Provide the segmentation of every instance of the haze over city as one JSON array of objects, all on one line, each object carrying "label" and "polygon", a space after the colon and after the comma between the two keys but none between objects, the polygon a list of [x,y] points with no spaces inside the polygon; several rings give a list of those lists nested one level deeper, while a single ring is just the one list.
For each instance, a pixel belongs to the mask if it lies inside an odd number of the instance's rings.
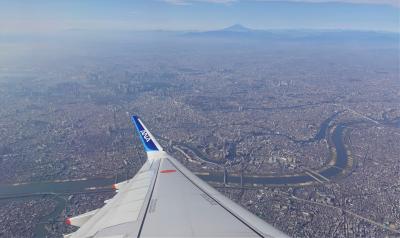
[{"label": "haze over city", "polygon": [[146,154],[129,115],[139,115],[165,150],[191,171],[223,194],[276,228],[292,237],[396,237],[400,235],[400,90],[400,8],[398,0],[342,0],[334,1],[312,0],[275,1],[215,0],[99,1],[8,1],[0,0],[0,237],[61,237],[79,229],[64,223],[65,219],[97,209],[116,194],[112,185],[133,177],[146,161]]}]

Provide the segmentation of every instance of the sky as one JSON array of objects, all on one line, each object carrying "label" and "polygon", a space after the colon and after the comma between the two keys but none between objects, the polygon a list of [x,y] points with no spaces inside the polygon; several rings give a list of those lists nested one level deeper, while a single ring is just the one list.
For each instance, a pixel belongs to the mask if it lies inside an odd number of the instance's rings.
[{"label": "sky", "polygon": [[13,0],[0,0],[0,33],[29,32],[50,32],[74,29],[97,30],[174,30],[197,31],[220,29],[235,24],[241,24],[253,29],[334,29],[388,31],[400,32],[400,0],[289,0],[285,1],[257,0],[37,0],[33,1]]}]

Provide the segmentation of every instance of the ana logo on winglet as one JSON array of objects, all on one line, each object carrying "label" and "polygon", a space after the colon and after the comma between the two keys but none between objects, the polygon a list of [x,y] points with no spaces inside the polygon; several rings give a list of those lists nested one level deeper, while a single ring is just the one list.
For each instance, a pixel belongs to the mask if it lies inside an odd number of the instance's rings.
[{"label": "ana logo on winglet", "polygon": [[149,135],[146,130],[141,130],[140,132],[143,137],[146,141],[147,142],[149,142],[151,139]]}]

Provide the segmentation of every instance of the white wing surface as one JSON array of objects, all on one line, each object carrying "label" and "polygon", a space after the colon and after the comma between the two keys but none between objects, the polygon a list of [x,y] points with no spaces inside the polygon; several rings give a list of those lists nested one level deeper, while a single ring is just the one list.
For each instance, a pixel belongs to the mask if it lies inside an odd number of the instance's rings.
[{"label": "white wing surface", "polygon": [[67,223],[80,227],[77,231],[65,236],[72,238],[100,237],[109,238],[158,237],[289,237],[283,233],[224,196],[192,173],[175,159],[166,153],[138,117],[133,116],[132,120],[138,131],[147,153],[148,160],[136,175],[131,179],[116,185],[118,193],[101,208],[72,218],[67,219]]}]

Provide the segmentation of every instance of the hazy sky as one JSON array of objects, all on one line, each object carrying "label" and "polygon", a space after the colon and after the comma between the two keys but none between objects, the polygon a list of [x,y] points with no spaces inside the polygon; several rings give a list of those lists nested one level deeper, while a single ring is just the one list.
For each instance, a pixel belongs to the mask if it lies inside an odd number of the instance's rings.
[{"label": "hazy sky", "polygon": [[252,28],[265,29],[316,29],[356,29],[365,30],[400,31],[400,0],[339,0],[335,1],[321,0],[297,0],[281,1],[259,0],[109,0],[37,0],[33,1],[13,0],[0,0],[0,33],[13,32],[38,32],[56,31],[70,29],[92,29],[147,30],[161,29],[166,30],[201,30],[216,29],[239,23]]}]

